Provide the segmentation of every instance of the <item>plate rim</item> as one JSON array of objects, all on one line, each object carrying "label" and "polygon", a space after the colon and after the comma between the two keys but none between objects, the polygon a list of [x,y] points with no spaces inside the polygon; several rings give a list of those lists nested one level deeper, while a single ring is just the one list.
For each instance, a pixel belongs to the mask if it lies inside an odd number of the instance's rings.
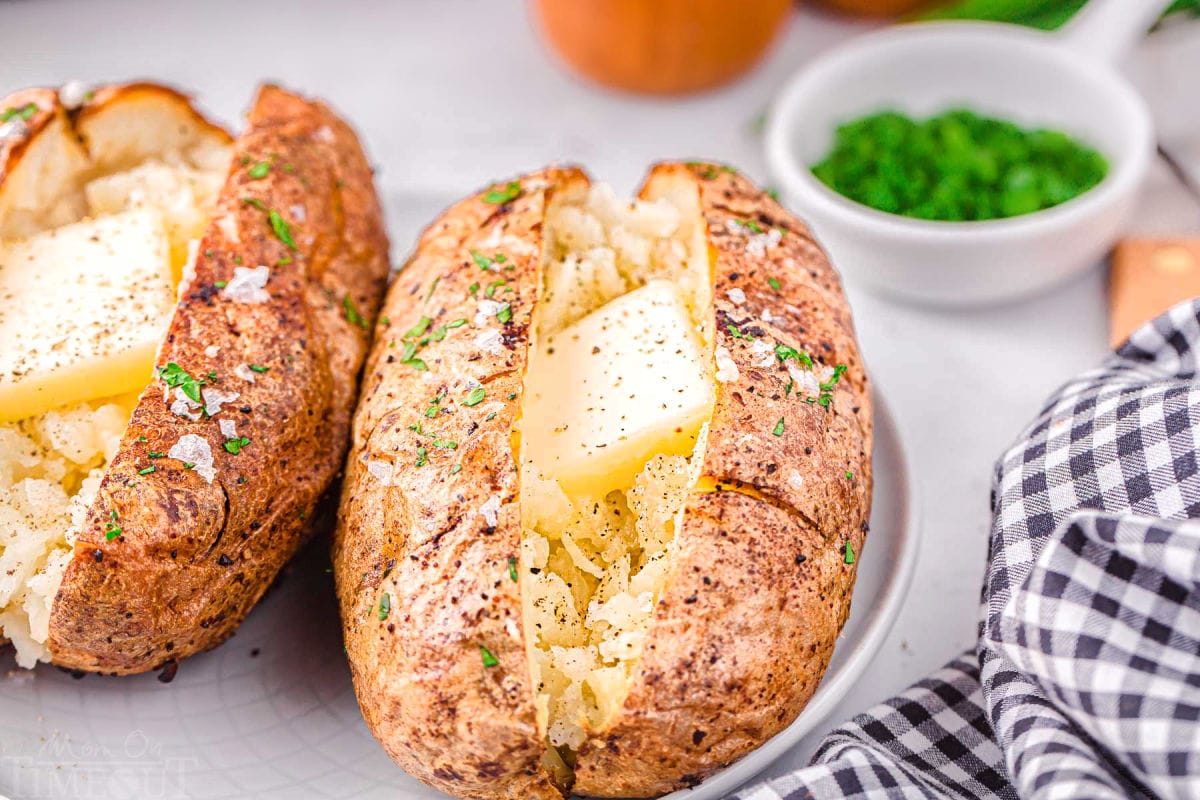
[{"label": "plate rim", "polygon": [[725,796],[754,779],[827,718],[862,675],[892,629],[911,587],[921,547],[920,509],[912,478],[915,473],[893,412],[877,385],[872,394],[875,430],[887,429],[894,443],[900,468],[897,481],[900,486],[899,496],[904,505],[898,529],[901,536],[900,559],[884,580],[879,601],[870,611],[862,636],[851,649],[845,667],[829,682],[822,680],[815,695],[791,724],[747,754],[694,786],[660,796],[659,800],[705,800]]}]

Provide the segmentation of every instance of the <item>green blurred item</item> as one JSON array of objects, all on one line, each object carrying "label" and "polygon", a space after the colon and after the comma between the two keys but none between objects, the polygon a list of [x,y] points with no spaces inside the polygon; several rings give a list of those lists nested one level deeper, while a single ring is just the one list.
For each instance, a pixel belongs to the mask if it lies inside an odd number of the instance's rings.
[{"label": "green blurred item", "polygon": [[1059,131],[1024,129],[1009,122],[985,117],[964,109],[953,109],[919,122],[897,111],[882,111],[839,125],[833,146],[824,159],[810,168],[817,178],[838,193],[877,210],[921,219],[945,221],[979,221],[1027,214],[1066,202],[1100,183],[1107,171],[1107,161],[1097,152]]},{"label": "green blurred item", "polygon": [[[912,18],[918,20],[981,20],[1013,23],[1046,30],[1053,30],[1062,26],[1080,9],[1086,4],[1086,0],[955,0],[918,13]],[[1164,12],[1162,20],[1181,13],[1200,17],[1200,0],[1177,0]]]}]

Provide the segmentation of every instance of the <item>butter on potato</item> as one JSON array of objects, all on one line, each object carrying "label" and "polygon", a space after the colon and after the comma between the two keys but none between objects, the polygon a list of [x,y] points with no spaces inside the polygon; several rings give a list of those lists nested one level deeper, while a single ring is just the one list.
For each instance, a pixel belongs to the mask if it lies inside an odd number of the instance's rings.
[{"label": "butter on potato", "polygon": [[695,446],[696,435],[712,408],[713,390],[707,358],[679,290],[670,281],[658,279],[613,300],[545,340],[532,357],[527,376],[524,435],[530,455],[569,492],[599,497],[611,490],[629,487],[652,455],[689,455]]},{"label": "butter on potato", "polygon": [[149,207],[76,222],[0,246],[0,340],[6,343],[0,354],[0,422],[16,421],[64,405],[141,389],[149,380],[154,355],[175,300],[167,233],[162,213]]}]

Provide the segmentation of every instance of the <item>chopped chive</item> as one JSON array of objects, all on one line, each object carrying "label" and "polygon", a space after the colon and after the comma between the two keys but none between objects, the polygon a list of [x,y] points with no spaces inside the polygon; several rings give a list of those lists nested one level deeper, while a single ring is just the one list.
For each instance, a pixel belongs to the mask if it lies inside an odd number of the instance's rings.
[{"label": "chopped chive", "polygon": [[298,249],[292,237],[289,225],[282,217],[277,210],[271,209],[268,214],[269,220],[272,228],[277,238],[287,246],[291,250],[295,251]]},{"label": "chopped chive", "polygon": [[270,164],[266,161],[260,161],[252,166],[247,172],[248,177],[255,180],[264,178],[270,173]]},{"label": "chopped chive", "polygon": [[486,393],[484,387],[480,386],[472,390],[463,401],[463,405],[470,407],[479,404],[484,398]]},{"label": "chopped chive", "polygon": [[480,649],[482,658],[482,662],[485,668],[491,668],[497,666],[499,662],[493,654],[484,646],[480,644]]},{"label": "chopped chive", "polygon": [[342,302],[346,318],[352,325],[356,325],[366,328],[366,322],[357,309],[350,294],[348,292],[344,297]]},{"label": "chopped chive", "polygon": [[508,571],[510,579],[514,582],[518,582],[517,559],[514,555],[508,559]]},{"label": "chopped chive", "polygon": [[510,181],[502,190],[494,187],[483,195],[483,201],[490,204],[501,205],[510,202],[520,196],[522,192],[521,184],[517,181]]},{"label": "chopped chive", "polygon": [[777,436],[782,436],[784,432],[785,428],[785,423],[784,418],[781,417],[778,421],[774,427],[772,431],[773,435]]},{"label": "chopped chive", "polygon": [[156,471],[156,465],[151,465],[138,471],[138,475],[142,475],[142,476],[150,474]]},{"label": "chopped chive", "polygon": [[428,330],[429,326],[432,322],[431,318],[423,315],[419,320],[402,338],[407,339],[416,338],[421,336]]}]

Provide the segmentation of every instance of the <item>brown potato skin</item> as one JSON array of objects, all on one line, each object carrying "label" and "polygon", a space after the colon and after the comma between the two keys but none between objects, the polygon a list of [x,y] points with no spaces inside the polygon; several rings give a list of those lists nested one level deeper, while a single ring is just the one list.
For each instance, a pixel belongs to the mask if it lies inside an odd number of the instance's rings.
[{"label": "brown potato skin", "polygon": [[[729,349],[740,379],[719,384],[702,473],[709,490],[697,490],[685,507],[675,571],[660,599],[626,703],[608,728],[591,736],[578,753],[573,791],[582,795],[643,798],[693,784],[763,743],[793,720],[815,692],[849,610],[856,565],[846,563],[845,544],[861,554],[870,504],[872,427],[869,388],[838,277],[805,226],[744,178],[713,164],[663,164],[653,169],[643,194],[666,180],[695,187],[707,225],[713,274],[716,345]],[[543,743],[536,728],[525,646],[505,625],[521,630],[519,587],[507,577],[506,560],[517,554],[521,535],[516,465],[511,438],[528,348],[527,327],[538,289],[534,264],[547,197],[527,191],[506,215],[514,236],[526,240],[532,253],[504,277],[513,291],[513,330],[502,357],[481,353],[456,332],[420,351],[430,370],[418,373],[395,362],[401,335],[424,315],[441,322],[474,314],[468,284],[489,282],[468,256],[496,222],[495,210],[474,197],[450,209],[425,233],[407,270],[392,287],[384,309],[396,331],[379,335],[370,359],[347,472],[334,559],[350,661],[362,711],[389,753],[413,775],[440,789],[467,798],[560,797],[563,793],[535,769]],[[781,361],[757,368],[749,340],[732,335],[730,324],[745,336],[766,337],[807,352],[821,364],[848,366],[825,409],[786,392],[789,375]],[[448,431],[459,447],[448,453],[428,448],[428,465],[414,467],[419,438],[407,426],[419,423],[437,390],[458,401],[467,390],[463,372],[488,376],[486,403],[435,414],[439,436]],[[786,231],[780,244],[758,257],[746,251],[749,222]],[[362,464],[397,452],[393,487],[384,487]],[[486,528],[476,509],[496,491],[504,501],[495,529]],[[554,188],[586,177],[550,171],[521,181],[548,180]],[[379,621],[375,603],[386,590],[392,603],[386,620]],[[479,643],[500,661],[489,670],[480,664]],[[727,298],[734,287],[747,294],[741,306]],[[421,303],[437,278],[430,303]]]},{"label": "brown potato skin", "polygon": [[[388,273],[388,245],[369,165],[352,130],[323,105],[265,85],[250,111],[245,132],[235,141],[233,162],[216,214],[201,242],[193,279],[184,286],[155,365],[176,362],[196,377],[215,370],[219,388],[242,394],[217,416],[236,420],[238,434],[252,440],[238,455],[227,453],[215,418],[192,422],[172,413],[157,379],[142,393],[117,453],[105,475],[52,608],[48,645],[53,663],[72,669],[120,674],[150,670],[213,647],[227,639],[307,537],[313,508],[340,468],[348,437],[359,369],[367,348],[369,328],[348,320],[341,300],[348,294],[364,319],[373,319]],[[270,265],[269,303],[234,304],[214,284],[231,280],[236,265]],[[176,459],[147,457],[150,452],[165,453],[186,433],[200,434],[210,445],[217,474],[211,485]],[[243,201],[250,196],[288,219],[297,249],[294,253],[272,232],[265,212]],[[273,155],[275,166],[264,179],[250,180],[245,165]],[[270,368],[251,383],[235,376],[233,368],[250,363]],[[114,519],[122,534],[110,541],[104,532]],[[91,102],[104,102],[111,92],[102,89]],[[296,220],[295,207],[304,205],[304,222]],[[221,348],[212,358],[204,350],[214,345]],[[225,234],[236,225],[236,241]],[[153,474],[137,474],[153,464]]]},{"label": "brown potato skin", "polygon": [[[521,537],[517,466],[510,436],[517,417],[529,340],[529,324],[536,297],[542,221],[550,193],[570,183],[587,180],[575,169],[550,169],[520,178],[522,194],[509,204],[487,203],[482,192],[451,207],[423,233],[414,255],[389,290],[365,373],[347,464],[333,558],[347,650],[359,703],[367,723],[393,759],[423,782],[463,798],[559,798],[563,796],[540,766],[543,749],[535,718],[534,695],[525,650],[518,585],[509,576],[509,559],[518,557]],[[403,337],[423,316],[431,319],[429,330],[458,319],[472,320],[419,350],[427,372],[402,363]],[[489,283],[502,278],[513,291],[496,295],[511,304],[512,318],[507,325],[490,318],[481,330],[472,322]],[[483,352],[472,340],[485,328],[502,331],[502,355]],[[486,273],[472,260],[471,249],[491,257],[498,250],[506,254],[508,269]],[[524,252],[484,244],[496,226],[528,247]],[[394,463],[392,485],[386,485],[366,470],[366,459]],[[468,376],[484,384],[486,399],[470,408],[461,403],[469,391]],[[490,528],[480,509],[490,496],[500,498],[497,524]],[[457,448],[435,448],[432,437],[409,429],[414,425]],[[432,418],[424,415],[439,392],[445,393]],[[485,647],[499,663],[486,668],[480,647]],[[390,613],[378,610],[383,593],[390,597]],[[418,467],[418,447],[427,449],[427,463]]]},{"label": "brown potato skin", "polygon": [[[693,785],[761,744],[792,722],[815,692],[849,611],[857,562],[846,565],[845,544],[861,555],[870,509],[872,416],[869,386],[838,277],[806,226],[742,176],[709,164],[659,164],[646,183],[688,176],[698,187],[713,257],[716,346],[727,347],[741,374],[737,382],[719,383],[702,474],[721,490],[695,493],[687,504],[683,523],[676,535],[679,561],[659,601],[628,698],[612,723],[580,747],[574,791],[597,797],[649,797]],[[787,394],[788,373],[777,358],[769,368],[755,367],[749,340],[733,335],[730,324],[744,335],[767,338],[808,352],[818,364],[847,366],[828,409]],[[748,254],[746,221],[784,231],[783,240],[762,258]],[[744,290],[747,302],[737,306],[727,295],[735,287]],[[793,469],[804,479],[798,487],[788,480]],[[785,421],[781,436],[772,434],[780,417]],[[762,309],[770,310],[773,323],[761,321]]]}]

